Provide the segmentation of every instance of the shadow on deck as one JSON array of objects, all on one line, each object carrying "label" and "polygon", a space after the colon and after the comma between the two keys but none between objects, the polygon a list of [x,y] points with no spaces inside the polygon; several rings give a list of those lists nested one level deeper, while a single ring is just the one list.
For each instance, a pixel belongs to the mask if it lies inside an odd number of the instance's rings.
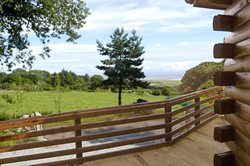
[{"label": "shadow on deck", "polygon": [[174,145],[142,152],[110,158],[86,163],[78,166],[143,166],[178,166],[209,166],[213,165],[213,157],[215,153],[217,153],[229,150],[226,145],[218,142],[214,141],[213,137],[213,133],[214,127],[226,125],[229,124],[225,121],[223,116],[219,116],[214,120],[210,122],[206,125],[197,130],[183,139],[174,144]]}]

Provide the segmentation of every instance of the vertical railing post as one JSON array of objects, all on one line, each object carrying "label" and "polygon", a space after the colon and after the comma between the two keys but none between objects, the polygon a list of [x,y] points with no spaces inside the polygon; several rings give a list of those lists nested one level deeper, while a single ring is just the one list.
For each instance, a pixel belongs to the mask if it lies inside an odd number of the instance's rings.
[{"label": "vertical railing post", "polygon": [[[75,145],[76,149],[82,148],[82,141],[78,141],[80,142],[76,142]],[[76,130],[75,133],[75,137],[79,137],[83,135],[82,134],[81,130]],[[79,119],[75,119],[75,125],[77,125],[81,124],[81,118],[77,118]],[[82,158],[82,156],[83,158],[82,153],[77,153],[76,156],[76,158]]]},{"label": "vertical railing post", "polygon": [[[200,102],[200,97],[196,98],[195,99],[195,103]],[[195,107],[195,111],[198,111],[200,109],[200,105],[199,105]],[[200,117],[200,113],[196,115],[195,114],[195,119],[199,118]],[[200,124],[200,120],[199,122],[195,123],[195,127],[196,126]]]},{"label": "vertical railing post", "polygon": [[[170,123],[171,123],[172,119],[172,114],[168,114],[170,115],[166,117],[165,120],[165,124]],[[168,134],[166,133],[171,133],[172,131],[172,125],[165,127],[165,133]],[[165,109],[165,113],[171,113],[171,106],[166,106]],[[170,141],[172,140],[172,136],[165,138],[165,142]]]}]

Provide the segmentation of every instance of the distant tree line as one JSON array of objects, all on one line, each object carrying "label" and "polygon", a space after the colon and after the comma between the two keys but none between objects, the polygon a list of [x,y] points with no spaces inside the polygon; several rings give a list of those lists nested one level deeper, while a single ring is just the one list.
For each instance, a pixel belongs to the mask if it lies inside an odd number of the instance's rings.
[{"label": "distant tree line", "polygon": [[95,75],[91,77],[87,74],[83,75],[78,75],[76,74],[72,71],[68,71],[64,69],[62,69],[59,73],[53,72],[55,73],[49,73],[48,71],[42,70],[33,70],[27,71],[23,69],[20,68],[13,70],[12,73],[6,74],[8,73],[2,72],[0,74],[0,89],[14,89],[13,86],[17,86],[21,85],[22,87],[29,86],[32,88],[29,90],[45,90],[47,91],[54,90],[57,85],[57,84],[56,80],[59,79],[59,81],[61,89],[76,90],[81,90],[94,89],[101,86],[101,82],[105,79],[103,77],[99,75]]},{"label": "distant tree line", "polygon": [[[14,70],[8,74],[4,72],[0,72],[0,89],[17,90],[21,86],[21,90],[30,91],[44,91],[42,90],[49,91],[56,90],[56,88],[60,83],[60,90],[74,90],[97,91],[101,91],[110,90],[117,93],[117,88],[111,86],[107,86],[102,83],[106,80],[100,75],[96,75],[90,76],[86,73],[85,75],[78,75],[72,71],[68,71],[64,69],[57,73],[50,73],[44,70],[33,70],[27,71],[23,69],[19,68]],[[145,88],[147,87],[142,87]]]}]

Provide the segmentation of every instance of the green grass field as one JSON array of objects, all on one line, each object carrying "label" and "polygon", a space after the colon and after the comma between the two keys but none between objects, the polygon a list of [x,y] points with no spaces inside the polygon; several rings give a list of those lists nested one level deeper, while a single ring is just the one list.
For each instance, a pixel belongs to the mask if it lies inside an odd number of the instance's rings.
[{"label": "green grass field", "polygon": [[[74,91],[70,92],[64,92],[60,93],[60,102],[61,112],[65,112],[69,111],[93,108],[112,106],[116,106],[118,103],[118,93],[106,92],[77,92]],[[21,109],[22,115],[27,114],[34,112],[47,112],[58,113],[57,109],[55,106],[55,102],[54,100],[57,95],[57,92],[24,92],[22,95],[26,97],[23,101]],[[132,94],[126,93],[122,93],[122,103],[123,105],[135,103],[138,98],[142,98],[149,101],[153,101],[166,100],[166,96],[152,96],[154,95],[147,96],[143,96]],[[6,103],[4,99],[0,98],[0,114],[6,113],[7,114],[14,114],[19,115],[18,106],[17,104],[13,105],[13,104]],[[0,95],[5,94],[14,95],[16,100],[16,92],[0,92]]]},{"label": "green grass field", "polygon": [[180,80],[147,80],[150,84],[150,86],[162,87],[167,86],[178,86],[182,83],[181,82]]}]

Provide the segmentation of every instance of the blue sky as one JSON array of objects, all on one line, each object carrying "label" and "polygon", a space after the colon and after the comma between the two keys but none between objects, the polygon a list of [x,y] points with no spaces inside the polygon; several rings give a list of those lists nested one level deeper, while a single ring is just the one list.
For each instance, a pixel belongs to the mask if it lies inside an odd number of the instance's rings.
[{"label": "blue sky", "polygon": [[[144,58],[143,69],[147,78],[151,78],[152,75],[165,76],[182,76],[190,68],[195,66],[204,61],[222,61],[213,59],[213,44],[222,42],[225,35],[225,33],[213,31],[212,27],[213,17],[218,14],[223,14],[223,11],[198,8],[194,8],[193,6],[186,3],[185,0],[94,0],[85,0],[92,14],[86,20],[86,25],[78,31],[82,35],[81,39],[77,40],[77,45],[65,42],[68,37],[64,36],[59,40],[53,40],[48,44],[52,50],[51,57],[43,61],[38,55],[32,69],[37,69],[46,70],[50,72],[59,72],[62,68],[73,71],[80,76],[86,73],[90,75],[98,74],[102,75],[103,72],[94,67],[101,64],[100,60],[105,58],[98,53],[96,45],[96,40],[100,40],[104,44],[110,42],[110,36],[117,27],[124,27],[127,33],[131,34],[131,30],[135,29],[138,35],[143,37],[142,46],[144,46],[146,52],[142,57]],[[31,48],[34,54],[41,52],[42,44],[34,36],[30,38]]]}]

